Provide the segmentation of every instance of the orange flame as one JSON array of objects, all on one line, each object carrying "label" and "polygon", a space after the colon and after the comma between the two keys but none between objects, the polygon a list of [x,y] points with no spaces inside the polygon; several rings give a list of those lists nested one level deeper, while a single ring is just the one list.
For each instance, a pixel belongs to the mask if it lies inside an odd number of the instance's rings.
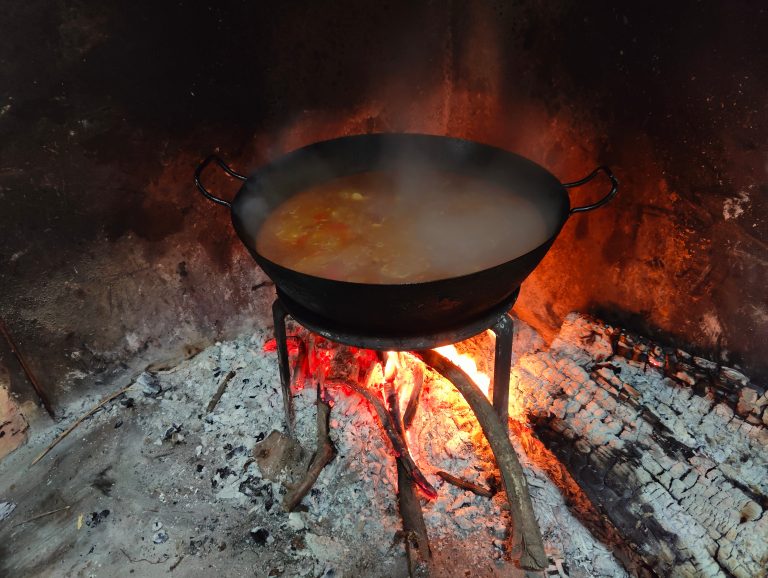
[{"label": "orange flame", "polygon": [[488,398],[491,380],[490,376],[478,370],[475,360],[469,355],[459,353],[453,344],[432,349],[446,358],[465,372],[483,392]]},{"label": "orange flame", "polygon": [[393,381],[397,374],[399,368],[399,364],[398,353],[394,351],[388,351],[386,354],[386,361],[384,369],[384,379],[387,381]]}]

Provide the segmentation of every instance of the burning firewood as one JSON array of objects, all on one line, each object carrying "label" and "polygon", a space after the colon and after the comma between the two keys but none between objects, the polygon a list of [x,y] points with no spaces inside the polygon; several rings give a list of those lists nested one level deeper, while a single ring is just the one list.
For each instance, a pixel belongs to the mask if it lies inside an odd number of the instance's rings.
[{"label": "burning firewood", "polygon": [[[409,474],[403,455],[399,455],[396,459],[397,469],[398,491],[397,495],[399,509],[403,523],[404,538],[410,578],[420,578],[429,576],[431,572],[430,568],[432,556],[426,527],[420,502],[415,490],[414,478]],[[400,404],[394,383],[399,367],[398,353],[390,352],[385,364],[383,389],[394,427],[401,438],[405,442],[405,429],[400,413]]]},{"label": "burning firewood", "polygon": [[423,386],[424,378],[423,370],[420,365],[416,365],[413,377],[413,384],[405,411],[403,415],[403,424],[405,429],[408,430],[412,424],[414,418],[416,414]]},{"label": "burning firewood", "polygon": [[[438,496],[436,491],[416,465],[408,451],[397,391],[394,384],[399,365],[399,354],[393,352],[377,356],[380,363],[364,363],[368,367],[360,368],[349,360],[342,364],[345,369],[340,372],[338,367],[333,367],[332,356],[325,356],[322,346],[318,351],[316,340],[311,338],[307,351],[309,373],[330,385],[337,384],[355,391],[368,401],[373,408],[392,445],[396,457],[399,483],[398,498],[406,532],[406,545],[411,576],[427,573],[430,558],[429,545],[420,505],[413,489],[413,483],[431,500]],[[508,438],[506,424],[502,424],[489,401],[467,374],[436,352],[423,350],[417,354],[423,361],[441,373],[456,386],[474,412],[488,440],[502,474],[515,524],[513,554],[518,557],[521,567],[536,570],[546,568],[547,560],[522,469]],[[292,509],[309,490],[325,463],[313,461],[306,478],[285,498],[286,509]],[[415,402],[419,394],[422,379],[415,378],[406,412],[411,420],[415,411]],[[376,381],[372,374],[378,366],[384,400],[374,394],[369,382]],[[327,438],[327,417],[323,426],[318,421],[318,434]],[[476,493],[488,494],[483,488],[475,488]],[[325,443],[318,438],[318,452]]]},{"label": "burning firewood", "polygon": [[534,514],[527,485],[522,468],[508,437],[506,426],[501,424],[491,404],[466,373],[436,352],[429,350],[424,350],[415,354],[428,365],[447,378],[460,392],[472,409],[490,445],[502,476],[513,516],[514,527],[513,536],[514,544],[513,553],[518,556],[520,566],[526,569],[539,570],[546,568],[548,564],[539,527]]},{"label": "burning firewood", "polygon": [[429,499],[434,499],[438,494],[413,461],[407,447],[397,391],[394,386],[394,378],[397,372],[397,354],[390,352],[388,363],[382,354],[380,360],[386,369],[377,373],[383,378],[381,386],[385,395],[386,405],[375,395],[369,386],[373,379],[375,357],[366,359],[363,382],[367,385],[357,384],[358,371],[354,363],[344,355],[338,356],[344,359],[343,368],[338,367],[340,361],[330,359],[327,368],[321,361],[323,354],[322,347],[318,348],[318,340],[310,338],[310,343],[307,349],[307,363],[305,368],[317,382],[317,451],[303,479],[295,486],[290,488],[284,499],[284,506],[287,511],[293,510],[313,486],[320,472],[335,457],[335,449],[329,437],[329,424],[330,406],[323,396],[321,384],[330,376],[329,384],[337,384],[355,391],[371,404],[390,440],[396,456],[398,487],[398,504],[403,522],[404,538],[410,578],[430,576],[431,552],[420,502],[415,490],[417,486]]}]

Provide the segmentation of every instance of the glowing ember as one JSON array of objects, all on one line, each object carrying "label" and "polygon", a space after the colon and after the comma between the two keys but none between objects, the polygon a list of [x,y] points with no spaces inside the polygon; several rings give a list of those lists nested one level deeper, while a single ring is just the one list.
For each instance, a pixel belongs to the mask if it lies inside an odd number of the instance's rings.
[{"label": "glowing ember", "polygon": [[[412,370],[404,370],[403,361],[400,357],[400,353],[393,351],[386,352],[384,364],[378,362],[375,352],[349,347],[348,350],[359,367],[354,376],[367,374],[366,386],[379,391],[385,382],[393,383],[399,398],[401,414],[404,413],[414,385]],[[298,390],[304,386],[304,377],[308,376],[323,377],[331,368],[331,359],[334,354],[335,344],[315,335],[312,340],[312,347],[307,351],[300,336],[295,335],[287,337],[288,355],[295,359],[297,364],[294,369],[299,369],[294,385]],[[485,395],[490,398],[490,387],[492,376],[480,371],[475,360],[470,354],[460,353],[454,345],[447,345],[433,349],[438,353],[463,370],[478,386]],[[510,418],[525,422],[525,411],[521,401],[513,396],[510,400]],[[270,338],[263,347],[265,352],[272,352],[276,350],[276,341]],[[513,372],[512,380],[517,379]],[[453,392],[457,397],[459,392]]]},{"label": "glowing ember", "polygon": [[[296,355],[299,351],[301,342],[301,338],[297,336],[287,336],[287,343],[288,351],[289,355]],[[277,351],[277,340],[273,338],[266,341],[263,346],[263,351],[269,353]]]}]

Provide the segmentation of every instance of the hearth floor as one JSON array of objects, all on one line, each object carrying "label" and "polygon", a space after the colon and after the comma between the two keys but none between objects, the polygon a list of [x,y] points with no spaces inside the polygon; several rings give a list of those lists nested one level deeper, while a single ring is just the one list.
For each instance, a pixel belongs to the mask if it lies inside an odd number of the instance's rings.
[{"label": "hearth floor", "polygon": [[[282,408],[275,354],[262,351],[268,330],[212,346],[169,371],[143,375],[125,396],[107,405],[79,427],[36,465],[29,464],[57,435],[98,401],[95,396],[66,409],[67,418],[54,425],[33,424],[30,442],[0,462],[0,575],[9,577],[110,576],[254,576],[395,577],[407,575],[395,495],[396,473],[388,443],[365,401],[333,389],[332,437],[339,452],[304,501],[304,511],[286,515],[281,506],[283,484],[265,479],[251,458],[254,445],[273,430],[282,430]],[[439,392],[451,385],[430,373],[412,434],[414,458],[437,488],[439,498],[424,505],[425,517],[440,576],[512,577],[525,575],[502,558],[507,525],[501,494],[490,500],[443,483],[433,472],[441,469],[482,484],[489,467],[477,450],[478,425],[461,421],[470,419],[463,403],[447,405]],[[570,577],[626,575],[607,550],[574,518],[550,478],[523,458],[535,507],[553,564],[564,564]],[[315,424],[314,391],[308,387],[295,394],[297,439],[310,453],[314,448]],[[223,376],[232,369],[237,372],[215,409],[209,415],[205,409]],[[525,327],[516,343],[517,356],[542,344],[531,329]],[[428,414],[444,412],[438,420]]]}]

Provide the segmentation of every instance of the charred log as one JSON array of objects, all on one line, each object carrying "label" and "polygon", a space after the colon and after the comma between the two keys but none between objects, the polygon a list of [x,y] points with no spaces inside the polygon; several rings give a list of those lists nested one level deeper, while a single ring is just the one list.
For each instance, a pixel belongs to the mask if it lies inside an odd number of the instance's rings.
[{"label": "charred log", "polygon": [[658,576],[734,576],[744,578],[768,575],[768,516],[764,515],[768,493],[768,433],[763,425],[736,414],[725,398],[676,379],[671,379],[653,357],[633,359],[637,348],[615,340],[611,329],[582,316],[570,316],[549,352],[539,352],[523,357],[515,368],[512,381],[521,411],[533,421],[538,438],[555,454],[597,508],[633,547],[638,555]]},{"label": "charred log", "polygon": [[[622,358],[631,366],[653,370],[684,387],[690,387],[698,394],[725,403],[750,423],[768,425],[768,392],[765,387],[752,383],[749,378],[736,369],[689,353],[678,348],[663,346],[644,337],[620,328],[615,328],[582,315],[583,320],[591,326],[582,333],[581,342],[589,348],[598,338],[605,341],[609,348],[610,355]],[[580,324],[581,330],[586,328]]]}]

